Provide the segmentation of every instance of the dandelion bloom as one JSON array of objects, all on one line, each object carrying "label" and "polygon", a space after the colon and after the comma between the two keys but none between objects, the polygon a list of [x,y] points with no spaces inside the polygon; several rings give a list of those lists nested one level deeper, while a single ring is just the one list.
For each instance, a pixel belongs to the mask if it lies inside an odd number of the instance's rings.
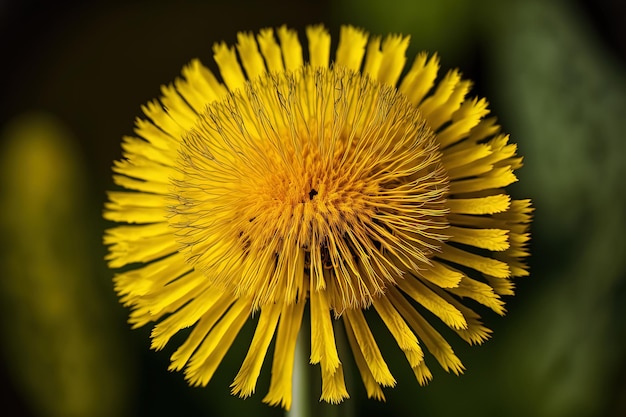
[{"label": "dandelion bloom", "polygon": [[504,315],[502,295],[513,294],[512,278],[526,275],[525,258],[531,207],[528,200],[512,200],[504,188],[517,180],[513,171],[521,166],[521,159],[489,113],[485,99],[467,98],[471,83],[452,70],[436,83],[439,58],[419,53],[403,78],[408,37],[389,35],[384,40],[352,27],[341,27],[337,50],[331,61],[331,36],[322,26],[307,27],[308,63],[296,32],[285,27],[238,35],[236,48],[217,43],[213,53],[222,81],[195,59],[172,84],[162,87],[162,97],[142,107],[146,118],[136,120],[136,136],[123,138],[123,159],[114,163],[114,182],[127,190],[110,192],[104,217],[120,224],[104,234],[111,268],[128,267],[113,280],[123,303],[131,307],[130,322],[136,327],[153,322],[152,347],[159,350],[180,330],[193,327],[185,341],[172,355],[170,370],[182,370],[191,385],[206,385],[247,320],[256,320],[256,329],[243,363],[232,384],[232,393],[245,397],[253,393],[271,341],[275,338],[270,387],[264,402],[290,408],[295,344],[304,317],[310,317],[310,363],[320,365],[322,378],[321,399],[335,404],[348,397],[341,363],[336,346],[334,321],[341,321],[369,398],[385,399],[381,388],[396,385],[363,313],[372,306],[406,357],[420,385],[432,379],[424,353],[428,351],[445,370],[460,374],[464,368],[448,343],[423,315],[428,311],[470,344],[482,343],[491,333],[465,301],[480,303]]}]

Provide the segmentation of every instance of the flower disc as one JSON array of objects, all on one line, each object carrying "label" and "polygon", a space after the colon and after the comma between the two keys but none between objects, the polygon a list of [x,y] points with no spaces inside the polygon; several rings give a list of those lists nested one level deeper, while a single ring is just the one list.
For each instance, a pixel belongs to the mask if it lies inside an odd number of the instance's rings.
[{"label": "flower disc", "polygon": [[445,202],[447,182],[434,136],[417,109],[394,89],[344,68],[314,68],[307,66],[298,71],[267,75],[220,102],[209,105],[192,131],[183,139],[178,166],[183,175],[172,192],[176,197],[171,220],[188,260],[212,282],[230,290],[237,296],[252,296],[256,307],[269,303],[293,303],[300,297],[306,297],[310,280],[316,290],[326,290],[332,307],[338,315],[347,308],[364,308],[409,271],[424,268],[432,251],[437,250],[447,224]]}]

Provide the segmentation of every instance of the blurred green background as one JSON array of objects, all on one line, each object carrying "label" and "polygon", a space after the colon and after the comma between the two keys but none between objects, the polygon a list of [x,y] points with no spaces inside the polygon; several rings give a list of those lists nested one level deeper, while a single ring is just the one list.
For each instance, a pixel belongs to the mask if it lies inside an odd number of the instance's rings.
[{"label": "blurred green background", "polygon": [[512,192],[518,198],[532,197],[536,210],[532,231],[531,277],[519,280],[516,297],[507,299],[508,314],[504,318],[479,309],[495,336],[482,347],[470,347],[446,333],[468,370],[460,378],[433,367],[435,378],[428,387],[420,387],[384,330],[376,329],[399,385],[386,391],[386,404],[367,400],[358,377],[348,381],[352,398],[338,410],[352,409],[358,416],[524,416],[549,417],[626,416],[626,192],[626,8],[623,0],[502,1],[492,0],[390,1],[326,0],[319,2],[253,1],[2,1],[0,7],[0,412],[4,416],[215,416],[236,415],[279,416],[283,412],[260,403],[268,384],[269,370],[266,365],[255,396],[245,401],[229,396],[229,386],[245,353],[249,325],[207,388],[187,388],[181,374],[166,371],[172,348],[156,353],[149,350],[149,328],[131,331],[125,323],[127,311],[117,302],[103,257],[101,210],[106,190],[112,188],[110,165],[120,157],[120,137],[131,133],[142,104],[159,95],[159,85],[171,82],[190,59],[197,57],[213,69],[211,45],[221,39],[233,44],[237,32],[284,24],[301,30],[308,24],[324,22],[335,36],[341,23],[357,24],[376,34],[399,32],[412,34],[410,58],[419,50],[440,51],[443,69],[458,67],[475,82],[473,94],[488,97],[493,111],[526,159]]}]

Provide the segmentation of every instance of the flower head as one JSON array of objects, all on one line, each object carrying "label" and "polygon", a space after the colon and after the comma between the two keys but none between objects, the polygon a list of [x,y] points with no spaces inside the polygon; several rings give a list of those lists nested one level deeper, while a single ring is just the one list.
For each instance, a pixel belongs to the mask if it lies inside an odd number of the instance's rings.
[{"label": "flower head", "polygon": [[341,320],[368,395],[383,400],[382,387],[396,385],[362,311],[372,306],[389,330],[422,385],[431,379],[424,352],[428,350],[443,368],[459,374],[464,368],[446,341],[422,315],[428,310],[470,344],[483,342],[490,334],[464,300],[469,299],[504,315],[502,296],[514,293],[511,278],[528,274],[523,263],[531,208],[528,200],[512,200],[503,188],[517,180],[513,172],[522,162],[488,113],[485,99],[466,99],[471,84],[452,70],[435,86],[439,65],[437,57],[419,54],[402,80],[408,38],[391,35],[382,40],[351,27],[342,27],[335,58],[330,61],[330,35],[320,26],[307,28],[308,63],[296,32],[283,27],[256,35],[239,33],[236,49],[220,43],[213,48],[223,83],[196,60],[183,69],[183,77],[162,89],[162,98],[143,107],[147,119],[137,119],[136,136],[124,138],[124,159],[116,163],[114,181],[127,190],[110,193],[104,217],[125,224],[106,231],[110,267],[133,266],[115,277],[116,291],[131,309],[130,322],[137,327],[153,322],[152,347],[159,350],[181,329],[194,326],[186,341],[172,355],[171,369],[185,369],[186,378],[194,385],[206,385],[244,324],[258,312],[256,329],[247,354],[231,388],[243,397],[252,394],[271,341],[276,338],[271,383],[265,402],[290,407],[294,349],[307,304],[310,311],[311,343],[310,362],[321,366],[323,400],[335,403],[347,398],[342,363],[337,353],[333,320]]}]

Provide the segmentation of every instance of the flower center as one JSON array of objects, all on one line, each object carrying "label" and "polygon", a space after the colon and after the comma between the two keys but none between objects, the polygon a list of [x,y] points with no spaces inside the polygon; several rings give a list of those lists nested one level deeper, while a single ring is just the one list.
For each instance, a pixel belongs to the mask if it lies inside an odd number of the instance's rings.
[{"label": "flower center", "polygon": [[255,306],[276,302],[293,302],[313,291],[326,291],[330,303],[336,312],[368,305],[404,275],[425,265],[444,237],[442,231],[447,227],[445,201],[447,182],[433,135],[415,108],[393,89],[342,68],[304,68],[300,71],[266,76],[220,102],[211,104],[181,145],[179,167],[185,178],[174,183],[177,200],[173,206],[171,223],[190,262],[212,282],[232,291],[235,296],[251,296]]}]

